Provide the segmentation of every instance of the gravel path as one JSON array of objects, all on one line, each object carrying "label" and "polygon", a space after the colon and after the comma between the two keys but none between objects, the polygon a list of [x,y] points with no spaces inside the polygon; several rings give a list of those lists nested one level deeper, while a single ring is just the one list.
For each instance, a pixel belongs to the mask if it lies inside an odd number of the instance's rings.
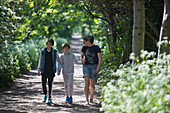
[{"label": "gravel path", "polygon": [[[42,103],[43,94],[42,93],[41,81],[41,77],[37,76],[37,71],[35,70],[30,70],[29,74],[24,74],[17,78],[14,84],[11,88],[7,89],[1,93],[0,94],[0,113],[100,113],[99,109],[100,107],[99,95],[95,91],[94,98],[94,103],[89,105],[90,106],[84,106],[85,99],[84,92],[84,79],[81,77],[83,76],[82,71],[82,65],[78,64],[75,64],[74,85],[74,87],[73,104],[69,104],[65,103],[65,93],[63,79],[62,75],[58,76],[58,75],[55,76],[53,86],[52,98],[53,102],[52,104]],[[80,57],[80,50],[83,44],[82,43],[82,39],[80,39],[80,36],[73,36],[73,41],[72,39],[71,43],[72,52],[78,57]],[[100,88],[96,85],[96,91]]]}]

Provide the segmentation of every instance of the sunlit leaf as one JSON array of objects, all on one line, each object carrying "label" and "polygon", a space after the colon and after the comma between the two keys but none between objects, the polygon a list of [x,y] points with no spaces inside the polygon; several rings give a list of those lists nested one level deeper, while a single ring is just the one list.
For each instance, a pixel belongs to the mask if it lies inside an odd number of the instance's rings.
[{"label": "sunlit leaf", "polygon": [[46,13],[52,13],[53,9],[47,9]]}]

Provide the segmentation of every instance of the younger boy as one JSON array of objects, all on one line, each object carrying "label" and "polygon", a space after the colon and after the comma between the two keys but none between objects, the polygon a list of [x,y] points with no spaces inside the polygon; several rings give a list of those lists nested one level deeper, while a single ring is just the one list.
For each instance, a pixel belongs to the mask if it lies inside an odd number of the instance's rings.
[{"label": "younger boy", "polygon": [[78,62],[75,55],[74,54],[70,52],[70,45],[66,43],[62,45],[63,51],[64,51],[62,55],[60,57],[58,69],[58,75],[60,75],[61,68],[62,68],[63,78],[64,78],[64,82],[66,93],[66,103],[70,103],[70,105],[73,101],[72,94],[73,96],[73,82],[74,66],[74,62],[77,63],[78,63]]},{"label": "younger boy", "polygon": [[56,71],[56,61],[60,60],[59,59],[59,57],[57,52],[58,51],[52,48],[52,47],[54,44],[54,40],[52,39],[47,39],[46,42],[47,47],[41,50],[39,62],[38,69],[38,76],[40,76],[40,72],[41,72],[42,78],[42,86],[44,95],[45,95],[42,102],[46,102],[47,96],[47,90],[46,86],[47,80],[48,78],[48,86],[49,92],[48,99],[48,103],[52,103],[51,95],[52,89],[52,85],[53,79],[55,75]]}]

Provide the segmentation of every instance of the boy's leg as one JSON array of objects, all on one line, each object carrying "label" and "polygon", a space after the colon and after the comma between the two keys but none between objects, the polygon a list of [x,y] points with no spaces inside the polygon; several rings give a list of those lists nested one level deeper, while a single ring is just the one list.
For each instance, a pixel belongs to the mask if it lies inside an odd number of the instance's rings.
[{"label": "boy's leg", "polygon": [[43,74],[42,75],[42,86],[44,95],[47,95],[47,86],[46,88],[47,76]]},{"label": "boy's leg", "polygon": [[73,101],[72,95],[73,93],[73,73],[72,73],[70,74],[69,74],[68,78],[68,82],[69,96],[70,96],[68,101],[71,105]]},{"label": "boy's leg", "polygon": [[48,82],[49,94],[49,98],[51,98],[52,87],[53,79],[55,77],[51,76],[49,77],[48,78]]},{"label": "boy's leg", "polygon": [[69,95],[72,96],[73,94],[73,74],[70,74],[69,77]]},{"label": "boy's leg", "polygon": [[63,75],[65,88],[66,94],[66,96],[69,96],[69,76],[67,75]]}]

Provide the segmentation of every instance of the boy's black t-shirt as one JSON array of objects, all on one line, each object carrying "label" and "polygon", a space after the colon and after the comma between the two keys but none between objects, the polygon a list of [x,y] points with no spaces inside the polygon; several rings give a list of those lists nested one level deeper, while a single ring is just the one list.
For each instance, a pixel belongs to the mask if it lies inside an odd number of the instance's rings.
[{"label": "boy's black t-shirt", "polygon": [[46,48],[45,50],[45,67],[44,72],[49,74],[53,73],[53,68],[52,55],[52,51],[48,52]]},{"label": "boy's black t-shirt", "polygon": [[85,60],[86,60],[85,64],[91,65],[96,64],[98,64],[98,58],[97,53],[101,53],[101,49],[98,47],[100,46],[94,45],[92,47],[84,46],[83,47],[81,51],[82,52],[85,54]]}]

